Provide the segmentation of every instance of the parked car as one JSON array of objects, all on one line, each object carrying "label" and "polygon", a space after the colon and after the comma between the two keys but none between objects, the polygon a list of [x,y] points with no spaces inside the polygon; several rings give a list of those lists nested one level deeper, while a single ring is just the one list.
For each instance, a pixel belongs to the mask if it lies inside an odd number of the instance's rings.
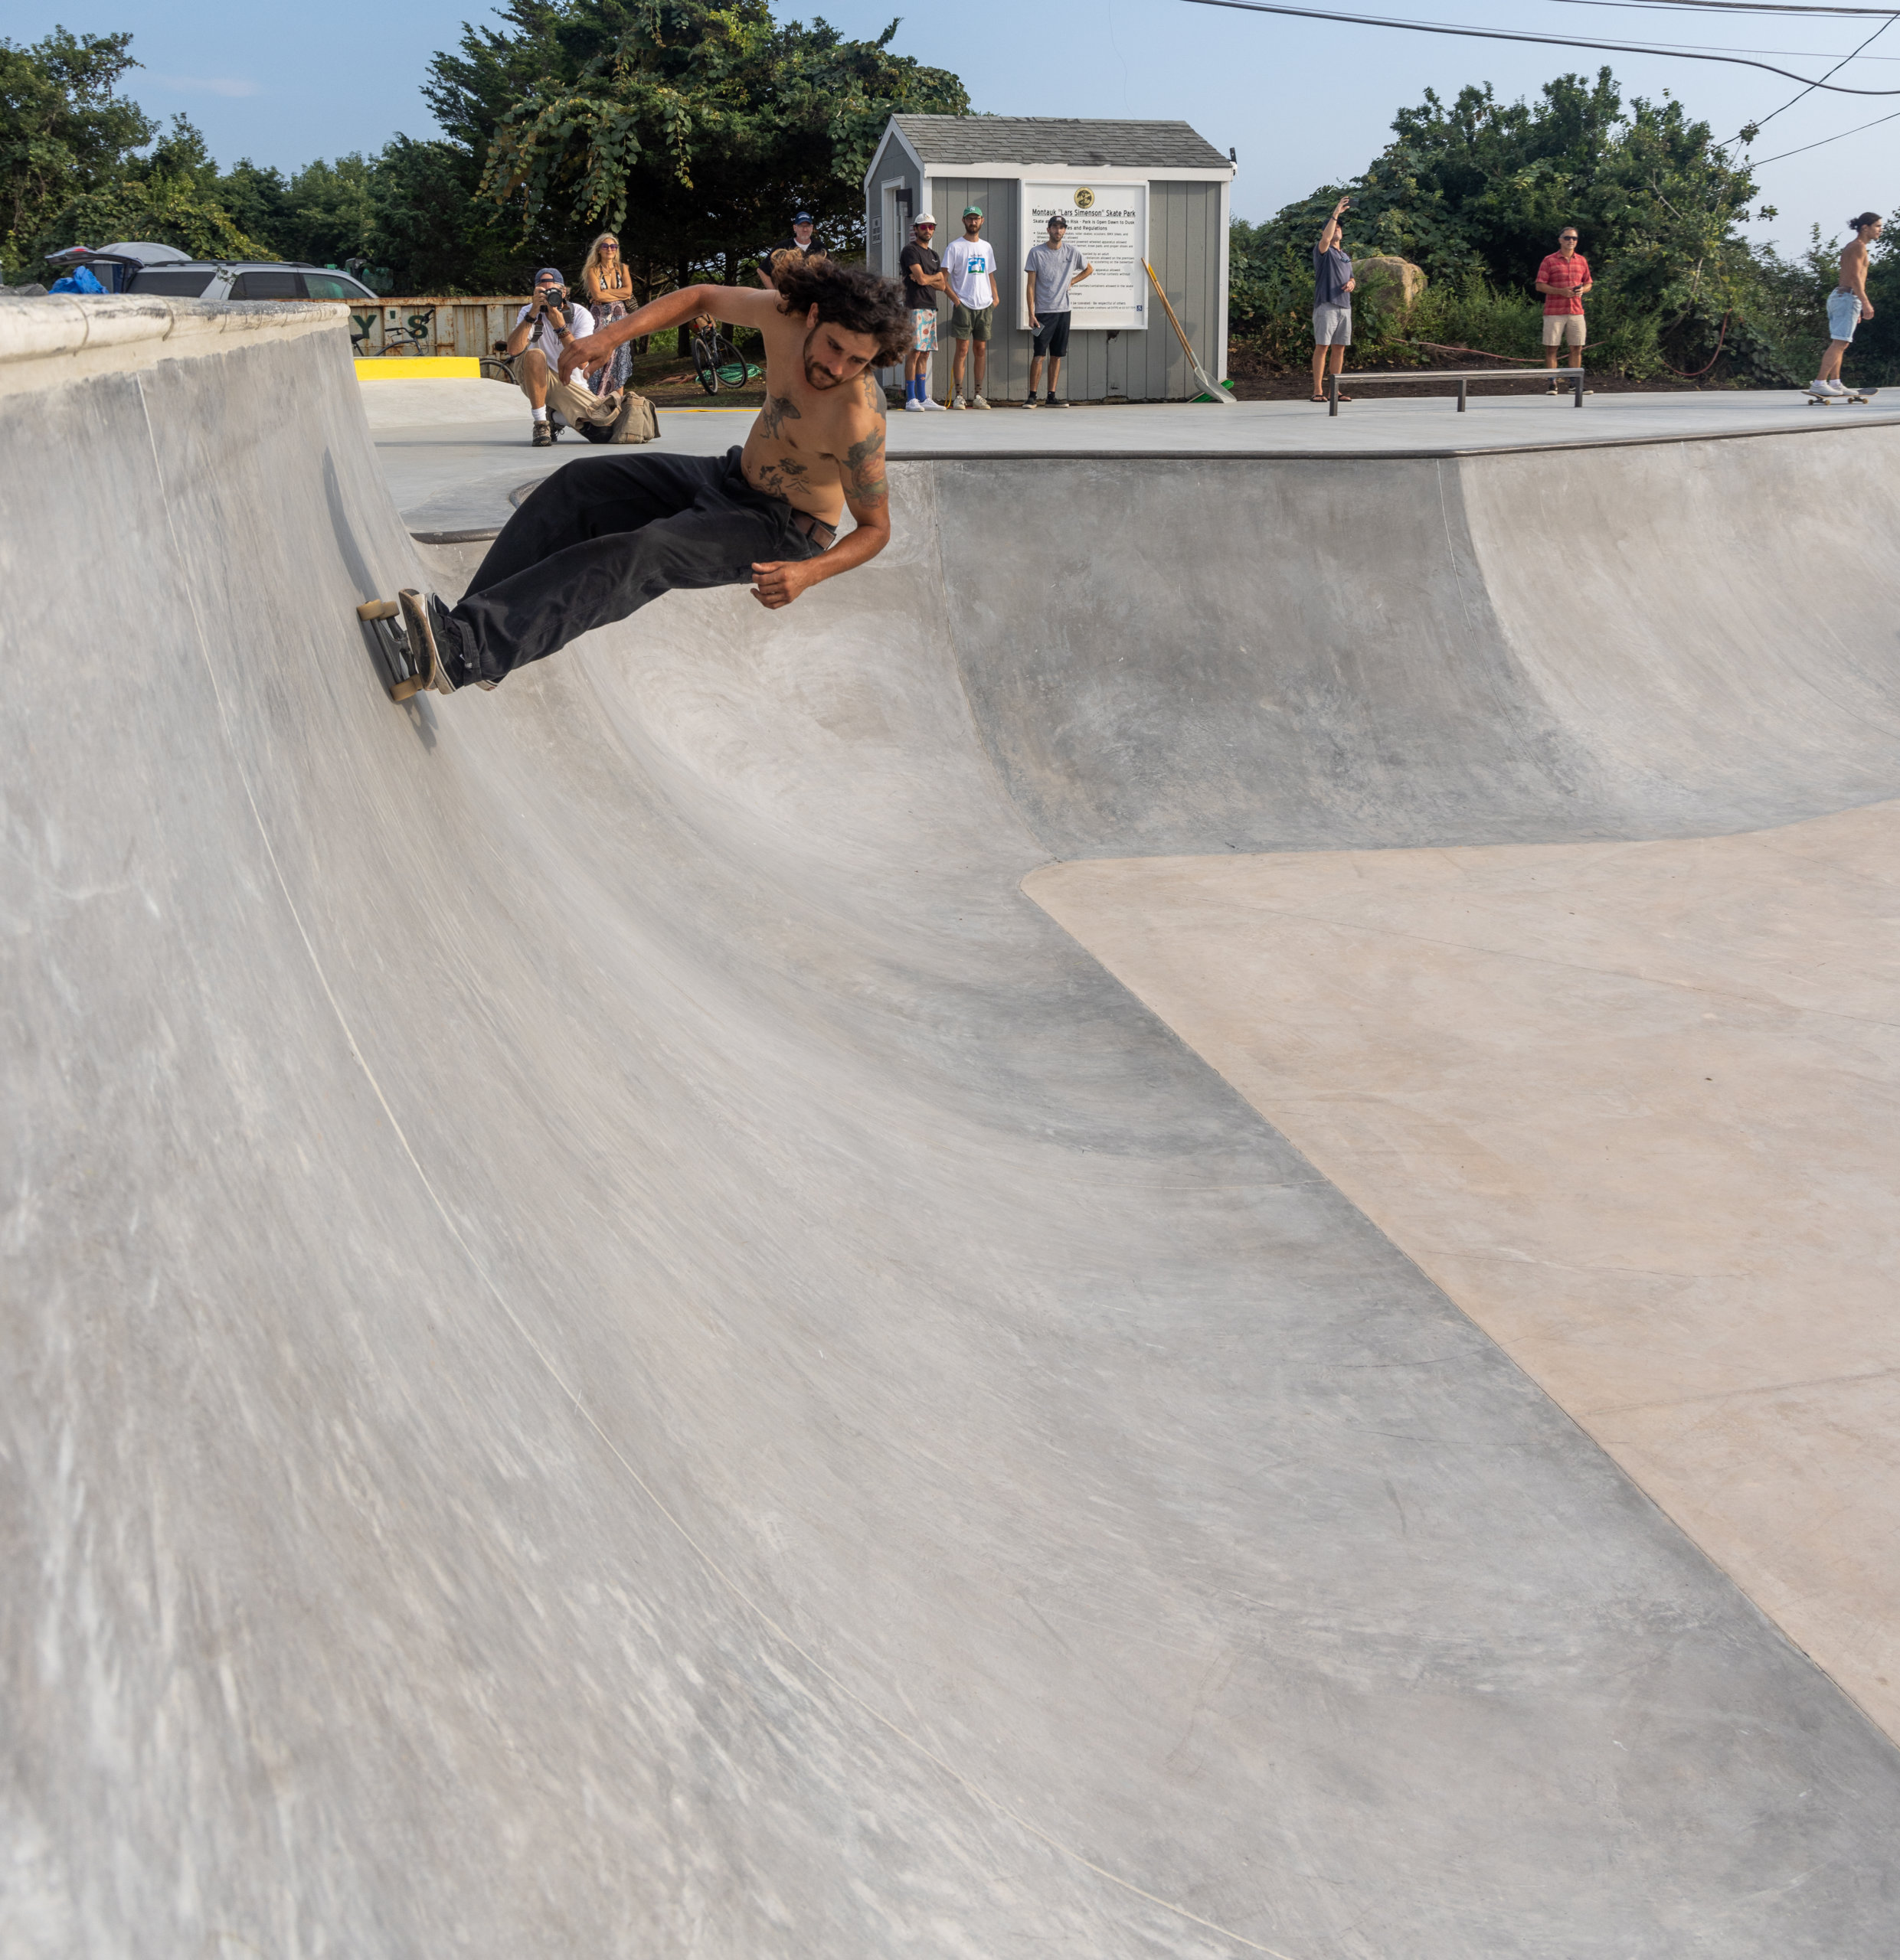
[{"label": "parked car", "polygon": [[373,305],[380,303],[374,292],[355,277],[332,268],[283,262],[222,262],[194,260],[175,248],[145,242],[126,242],[91,250],[77,247],[53,256],[61,265],[83,264],[109,292],[219,301],[326,300]]}]

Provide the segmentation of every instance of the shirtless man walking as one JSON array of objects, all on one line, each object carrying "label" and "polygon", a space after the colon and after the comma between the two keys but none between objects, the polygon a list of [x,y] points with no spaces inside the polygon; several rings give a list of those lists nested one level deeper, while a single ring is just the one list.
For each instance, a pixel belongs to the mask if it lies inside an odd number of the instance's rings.
[{"label": "shirtless man walking", "polygon": [[1820,374],[1808,391],[1812,394],[1840,396],[1849,394],[1840,379],[1844,355],[1860,322],[1874,318],[1875,309],[1867,296],[1866,285],[1870,245],[1882,236],[1884,220],[1875,212],[1866,211],[1852,222],[1856,237],[1840,253],[1838,289],[1828,297],[1827,305],[1830,341],[1820,364]]},{"label": "shirtless man walking", "polygon": [[[489,688],[592,629],[623,619],[665,592],[746,583],[765,607],[783,608],[812,585],[869,561],[889,541],[884,396],[872,370],[901,358],[910,331],[899,287],[862,268],[816,257],[783,266],[773,291],[701,285],[663,296],[561,349],[561,378],[601,368],[623,341],[675,328],[702,313],[764,335],[767,399],[743,446],[717,458],[630,455],[591,458],[548,475],[497,536],[459,605],[407,592],[400,602],[415,670],[439,693],[473,684]],[[856,526],[839,542],[836,528],[847,506]]]}]

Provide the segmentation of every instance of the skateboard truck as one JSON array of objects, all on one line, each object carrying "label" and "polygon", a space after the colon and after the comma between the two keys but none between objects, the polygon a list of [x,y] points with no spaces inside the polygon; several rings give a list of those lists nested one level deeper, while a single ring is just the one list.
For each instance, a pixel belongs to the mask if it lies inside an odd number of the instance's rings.
[{"label": "skateboard truck", "polygon": [[372,600],[357,606],[357,616],[369,627],[388,673],[388,683],[391,698],[398,702],[406,701],[425,688],[425,679],[416,671],[407,632],[401,622],[401,606],[394,600]]}]

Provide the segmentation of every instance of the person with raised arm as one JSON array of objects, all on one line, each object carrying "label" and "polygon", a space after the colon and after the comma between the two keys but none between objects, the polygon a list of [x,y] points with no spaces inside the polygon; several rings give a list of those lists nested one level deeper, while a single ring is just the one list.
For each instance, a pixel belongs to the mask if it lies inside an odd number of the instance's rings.
[{"label": "person with raised arm", "polygon": [[1352,334],[1352,295],[1356,288],[1352,260],[1343,249],[1342,217],[1351,203],[1349,196],[1341,196],[1323,227],[1313,251],[1316,286],[1313,319],[1315,346],[1313,360],[1313,401],[1323,402],[1327,399],[1324,386],[1326,373],[1339,374]]},{"label": "person with raised arm", "polygon": [[[550,655],[587,631],[623,619],[669,591],[744,583],[767,609],[788,606],[813,584],[869,562],[891,537],[885,465],[885,400],[873,371],[902,354],[910,330],[899,287],[864,269],[816,256],[782,266],[773,291],[698,285],[665,296],[561,348],[560,377],[565,382],[603,367],[626,341],[677,328],[702,313],[764,337],[767,399],[744,443],[719,457],[638,455],[596,456],[551,473],[522,503],[495,541],[459,604],[408,590],[398,600],[413,665],[423,684],[446,694],[471,684],[492,688],[517,668]],[[848,508],[855,527],[840,537],[839,525]]]}]

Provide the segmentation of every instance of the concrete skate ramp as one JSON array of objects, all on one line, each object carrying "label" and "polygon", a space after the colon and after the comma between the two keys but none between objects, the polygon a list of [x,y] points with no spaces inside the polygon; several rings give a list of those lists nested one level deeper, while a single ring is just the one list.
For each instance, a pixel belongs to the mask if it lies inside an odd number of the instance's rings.
[{"label": "concrete skate ramp", "polygon": [[[37,302],[2,314],[5,1169],[1,1948],[10,1954],[846,1956],[1875,1955],[1893,1951],[1900,1771],[1892,1745],[1408,1260],[1017,888],[1051,854],[1716,831],[1893,794],[1893,434],[1880,430],[1690,449],[1569,459],[1548,504],[1526,461],[1427,468],[912,464],[897,472],[898,543],[875,565],[768,617],[742,591],[672,597],[489,694],[391,707],[351,608],[427,577],[384,492],[333,311]],[[1840,536],[1846,462],[1868,495],[1856,598],[1800,545],[1810,486]],[[1545,603],[1547,548],[1600,609]],[[1658,567],[1651,533],[1703,557]]]}]

